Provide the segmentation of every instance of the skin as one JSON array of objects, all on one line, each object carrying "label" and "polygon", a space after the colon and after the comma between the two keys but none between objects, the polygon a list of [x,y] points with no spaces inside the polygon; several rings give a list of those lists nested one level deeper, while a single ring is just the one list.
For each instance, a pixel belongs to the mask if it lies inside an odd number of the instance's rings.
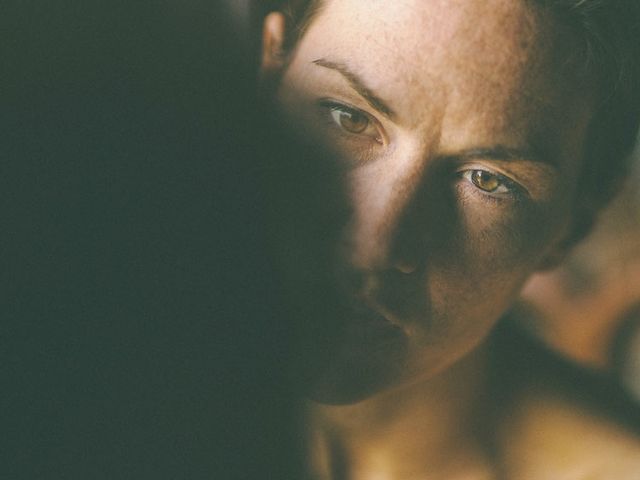
[{"label": "skin", "polygon": [[640,472],[640,440],[604,416],[545,388],[531,388],[520,393],[505,416],[497,436],[502,447],[502,469],[504,477],[528,480],[553,479],[605,480],[612,479],[635,480]]},{"label": "skin", "polygon": [[[381,355],[375,355],[376,345],[362,345],[358,334],[342,336],[343,347],[331,352],[347,358],[335,360],[322,389],[349,384],[344,400],[349,401],[391,387],[424,380],[443,370],[477,345],[513,299],[528,275],[558,257],[557,243],[564,237],[589,117],[583,92],[577,92],[560,67],[567,59],[549,44],[564,39],[553,21],[517,2],[494,1],[489,9],[484,2],[404,1],[393,4],[349,0],[340,2],[328,1],[288,60],[277,95],[293,126],[311,133],[343,159],[345,185],[353,215],[343,237],[337,270],[344,297],[370,308],[398,329],[398,337],[387,338]],[[344,365],[379,372],[377,377],[358,387]],[[388,108],[376,108],[352,87],[354,77]],[[485,175],[489,186],[499,185],[495,192],[484,191],[472,182],[472,175]],[[329,400],[342,401],[341,392],[326,392]],[[346,126],[366,127],[359,134],[346,130]],[[344,323],[349,325],[349,311],[344,311]],[[349,375],[349,383],[333,377]],[[480,29],[477,24],[478,15],[484,16]]]},{"label": "skin", "polygon": [[[474,420],[482,403],[484,356],[480,345],[532,272],[549,267],[564,255],[560,246],[567,233],[591,110],[591,95],[571,74],[571,64],[564,49],[574,46],[571,37],[548,15],[523,2],[499,0],[429,1],[328,0],[293,52],[279,52],[286,27],[282,15],[270,14],[265,23],[263,70],[265,78],[278,77],[275,96],[291,126],[321,143],[339,159],[351,216],[338,243],[332,268],[339,299],[330,309],[308,312],[312,325],[327,325],[327,341],[310,380],[309,428],[316,478],[425,478],[495,478],[494,462],[479,445]],[[342,472],[335,473],[336,451],[343,457]],[[305,287],[291,287],[294,298]]]}]

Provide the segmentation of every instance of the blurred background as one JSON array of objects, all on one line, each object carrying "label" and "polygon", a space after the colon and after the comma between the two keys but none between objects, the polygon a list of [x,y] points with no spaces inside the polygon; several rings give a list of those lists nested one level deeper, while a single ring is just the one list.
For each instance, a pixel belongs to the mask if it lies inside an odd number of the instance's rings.
[{"label": "blurred background", "polygon": [[636,146],[632,170],[620,193],[599,217],[592,232],[571,253],[559,268],[534,276],[524,288],[520,304],[517,308],[519,320],[526,330],[542,340],[553,349],[585,368],[615,377],[640,403],[640,151]]},{"label": "blurred background", "polygon": [[[265,229],[264,168],[273,157],[287,158],[278,130],[262,112],[257,95],[255,63],[246,43],[248,22],[243,2],[91,0],[32,1],[8,0],[0,4],[2,78],[0,88],[0,216],[2,220],[0,330],[1,422],[5,442],[0,450],[0,479],[297,478],[295,452],[300,442],[292,424],[295,411],[288,380],[289,318],[283,314]],[[290,179],[283,178],[279,188],[286,193]]]}]

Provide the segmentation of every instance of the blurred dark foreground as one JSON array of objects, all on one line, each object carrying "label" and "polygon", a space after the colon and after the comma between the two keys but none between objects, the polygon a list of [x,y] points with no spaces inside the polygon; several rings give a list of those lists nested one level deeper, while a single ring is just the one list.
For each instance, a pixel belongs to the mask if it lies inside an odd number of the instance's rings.
[{"label": "blurred dark foreground", "polygon": [[[15,479],[299,478],[296,456],[300,440],[293,423],[296,408],[287,371],[292,323],[281,307],[278,275],[267,246],[265,170],[273,182],[274,164],[299,157],[262,110],[255,93],[255,59],[246,52],[219,4],[207,1],[63,1],[5,1],[0,8],[2,67],[0,144],[2,243],[1,361],[3,437],[10,447],[1,449],[0,477]],[[309,191],[295,166],[277,174],[279,191]]]}]

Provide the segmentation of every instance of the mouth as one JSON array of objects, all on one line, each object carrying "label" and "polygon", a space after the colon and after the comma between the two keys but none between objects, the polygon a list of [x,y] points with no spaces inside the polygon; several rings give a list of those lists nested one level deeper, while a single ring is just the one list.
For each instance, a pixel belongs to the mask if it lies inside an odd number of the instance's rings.
[{"label": "mouth", "polygon": [[358,301],[353,303],[348,309],[345,316],[345,332],[348,337],[372,341],[391,341],[396,340],[403,335],[403,330],[386,316],[365,304]]},{"label": "mouth", "polygon": [[312,348],[320,346],[319,361],[313,365],[310,376],[309,388],[306,394],[317,401],[330,404],[342,404],[356,402],[384,389],[401,377],[409,350],[409,338],[405,331],[376,309],[357,299],[353,299],[349,304],[340,304],[338,314],[336,318],[339,328],[333,331],[334,335],[325,349],[316,337],[312,342]]}]

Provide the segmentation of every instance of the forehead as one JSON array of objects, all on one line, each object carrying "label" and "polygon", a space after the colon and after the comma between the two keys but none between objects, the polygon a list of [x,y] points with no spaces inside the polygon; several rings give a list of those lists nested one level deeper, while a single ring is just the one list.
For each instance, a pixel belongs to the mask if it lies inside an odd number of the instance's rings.
[{"label": "forehead", "polygon": [[382,88],[388,85],[417,86],[436,83],[428,80],[440,79],[452,89],[481,82],[487,87],[508,88],[521,84],[524,75],[535,72],[532,63],[541,61],[553,34],[551,25],[546,27],[539,14],[519,0],[395,0],[391,2],[380,0],[327,0],[325,6],[308,31],[305,44],[311,47],[309,54],[348,57],[352,67],[363,72],[369,72],[368,82],[380,84],[370,86]]},{"label": "forehead", "polygon": [[548,124],[551,115],[560,123],[570,121],[568,112],[575,113],[575,107],[585,103],[583,92],[577,92],[569,74],[570,68],[567,52],[573,42],[550,15],[525,0],[337,0],[326,0],[324,7],[311,24],[299,47],[296,62],[307,62],[326,57],[347,63],[365,78],[369,87],[391,103],[401,116],[415,126],[438,114],[461,129],[461,120],[471,128],[491,128],[493,134],[507,124],[525,130],[525,123]]},{"label": "forehead", "polygon": [[333,34],[340,36],[356,30],[365,37],[352,38],[351,45],[356,45],[364,39],[384,48],[391,48],[393,52],[413,47],[424,49],[429,52],[438,54],[436,58],[443,56],[432,49],[432,45],[453,42],[457,44],[464,43],[467,48],[485,50],[488,45],[474,44],[474,40],[478,40],[489,34],[510,43],[514,40],[526,42],[521,46],[526,48],[536,27],[536,13],[525,0],[396,0],[392,2],[380,0],[325,0],[318,16],[312,23],[330,29]]}]

